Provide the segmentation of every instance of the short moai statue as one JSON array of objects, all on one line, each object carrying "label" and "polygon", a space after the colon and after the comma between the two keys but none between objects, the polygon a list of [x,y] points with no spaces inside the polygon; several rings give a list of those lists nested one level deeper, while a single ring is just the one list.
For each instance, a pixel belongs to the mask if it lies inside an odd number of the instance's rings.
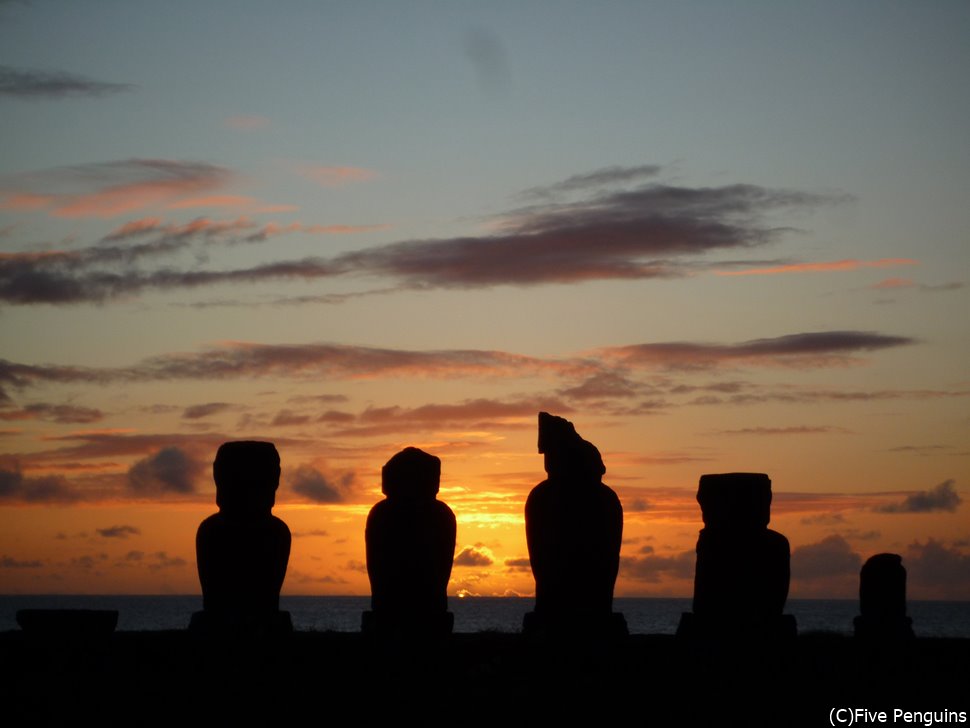
[{"label": "short moai statue", "polygon": [[528,634],[585,634],[615,637],[628,633],[622,613],[613,613],[613,593],[618,572],[623,524],[623,510],[616,493],[601,481],[606,469],[598,449],[578,435],[573,424],[563,418],[540,412],[538,416],[538,451],[544,455],[544,466],[548,477],[530,492],[525,507],[527,545],[536,586],[535,610],[524,617],[524,631]]},{"label": "short moai statue", "polygon": [[860,615],[854,619],[855,637],[872,641],[895,641],[913,638],[912,620],[906,615],[906,572],[899,554],[884,553],[871,556],[863,566],[860,573]]},{"label": "short moai statue", "polygon": [[204,610],[193,615],[191,628],[200,631],[268,633],[293,631],[289,613],[279,611],[279,595],[285,577],[291,546],[291,534],[286,524],[271,513],[280,479],[280,458],[275,446],[270,442],[234,441],[219,446],[213,466],[219,512],[205,519],[198,528],[196,540],[197,565],[202,589]]},{"label": "short moai statue", "polygon": [[365,534],[367,569],[372,591],[371,610],[363,614],[362,631],[380,637],[441,637],[452,633],[453,615],[447,608],[447,587],[452,569],[456,540],[456,518],[451,509],[436,497],[439,490],[441,469],[440,459],[417,448],[408,447],[392,457],[382,468],[382,492],[387,497],[373,506],[367,518]]},{"label": "short moai statue", "polygon": [[783,613],[788,594],[790,575],[790,546],[785,536],[768,528],[770,518],[771,482],[767,475],[758,473],[704,474],[700,480],[697,496],[704,524],[697,541],[694,591],[692,613],[683,615],[677,634],[698,636],[781,637],[794,636],[796,630],[794,618]]}]

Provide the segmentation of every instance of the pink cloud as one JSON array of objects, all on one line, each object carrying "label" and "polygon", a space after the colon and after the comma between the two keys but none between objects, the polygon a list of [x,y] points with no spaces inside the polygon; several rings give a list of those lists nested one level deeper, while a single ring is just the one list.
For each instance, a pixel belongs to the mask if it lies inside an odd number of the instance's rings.
[{"label": "pink cloud", "polygon": [[308,179],[324,187],[338,187],[373,179],[379,176],[377,172],[364,168],[345,166],[304,165],[296,169],[298,173]]},{"label": "pink cloud", "polygon": [[811,263],[798,263],[765,268],[758,268],[735,271],[714,271],[715,275],[722,276],[771,275],[790,273],[813,272],[825,272],[855,270],[862,268],[882,268],[918,265],[918,261],[907,258],[884,258],[879,260],[869,261],[849,259]]},{"label": "pink cloud", "polygon": [[229,117],[223,121],[224,126],[231,129],[242,131],[253,131],[266,128],[271,124],[270,119],[264,116],[252,114],[244,114]]},{"label": "pink cloud", "polygon": [[43,195],[24,192],[9,194],[0,204],[0,209],[20,211],[32,211],[41,209],[50,206],[55,202],[56,198],[50,195]]},{"label": "pink cloud", "polygon": [[882,290],[886,289],[909,288],[916,287],[912,279],[896,277],[885,279],[871,286],[872,289]]}]

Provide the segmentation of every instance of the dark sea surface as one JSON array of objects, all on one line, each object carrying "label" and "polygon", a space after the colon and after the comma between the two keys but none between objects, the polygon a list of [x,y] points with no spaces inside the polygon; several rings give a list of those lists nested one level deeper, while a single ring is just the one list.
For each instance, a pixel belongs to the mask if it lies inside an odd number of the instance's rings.
[{"label": "dark sea surface", "polygon": [[[129,631],[181,629],[187,627],[191,614],[202,608],[201,596],[105,596],[53,595],[25,596],[0,596],[0,631],[19,629],[15,617],[17,610],[31,608],[111,609],[119,611],[118,630]],[[369,607],[369,597],[283,596],[280,608],[290,611],[295,629],[303,631],[331,631],[354,632],[359,630],[362,612]],[[463,633],[493,631],[514,633],[521,631],[523,615],[533,607],[532,598],[471,597],[462,599],[449,598],[449,606],[455,615],[455,631]],[[613,609],[624,614],[631,634],[674,634],[682,612],[690,610],[690,598],[616,598]],[[907,607],[917,636],[970,638],[970,602],[910,601]],[[817,632],[852,633],[852,620],[858,613],[858,602],[854,600],[809,600],[789,599],[785,612],[795,615],[800,633]]]}]

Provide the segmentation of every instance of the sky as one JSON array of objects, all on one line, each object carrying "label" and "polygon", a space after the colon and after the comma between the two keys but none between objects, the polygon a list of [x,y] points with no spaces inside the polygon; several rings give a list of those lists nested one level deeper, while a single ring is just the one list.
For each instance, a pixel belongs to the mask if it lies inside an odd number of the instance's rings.
[{"label": "sky", "polygon": [[524,534],[524,498],[545,477],[535,435],[539,410],[566,417],[599,449],[625,513],[618,596],[690,596],[700,515],[695,489],[702,473],[765,472],[773,482],[772,526],[792,547],[792,597],[855,597],[863,560],[881,551],[902,554],[911,599],[970,599],[970,355],[968,230],[970,6],[964,2],[344,2],[2,0],[0,24],[0,593],[199,593],[193,538],[199,522],[215,510],[211,463],[220,442],[241,439],[273,440],[283,460],[276,508],[295,536],[283,594],[368,594],[363,535],[367,512],[380,498],[380,467],[401,448],[417,446],[442,458],[441,498],[457,513],[458,539],[450,596],[534,594]]}]

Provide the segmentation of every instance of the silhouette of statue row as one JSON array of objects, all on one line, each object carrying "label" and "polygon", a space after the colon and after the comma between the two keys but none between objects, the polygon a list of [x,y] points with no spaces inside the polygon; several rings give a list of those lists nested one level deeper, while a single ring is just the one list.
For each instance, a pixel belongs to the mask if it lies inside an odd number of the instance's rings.
[{"label": "silhouette of statue row", "polygon": [[[579,636],[614,638],[628,633],[623,614],[613,613],[613,594],[619,567],[624,513],[616,493],[601,481],[606,469],[597,447],[580,437],[571,421],[541,411],[538,416],[538,447],[548,477],[531,491],[525,505],[526,538],[535,584],[535,610],[525,615],[522,631],[534,637]],[[204,610],[193,615],[190,629],[214,634],[268,634],[293,631],[289,613],[279,611],[279,597],[290,555],[291,537],[287,524],[271,514],[280,477],[280,457],[270,442],[242,441],[221,444],[212,467],[219,511],[201,522],[195,539]],[[795,618],[783,614],[791,576],[789,540],[769,527],[772,482],[757,472],[702,475],[697,495],[704,523],[698,538],[692,613],[683,614],[677,635],[694,639],[794,637]],[[372,591],[371,608],[362,617],[362,632],[380,636],[442,637],[452,632],[453,616],[447,609],[447,593],[456,543],[456,518],[450,507],[437,499],[442,464],[438,458],[411,446],[394,455],[382,468],[382,499],[369,512],[365,533],[367,569]],[[856,619],[856,635],[877,638],[912,635],[911,621],[905,616],[905,571],[897,554],[881,554],[869,560],[861,571],[861,616]]]}]

